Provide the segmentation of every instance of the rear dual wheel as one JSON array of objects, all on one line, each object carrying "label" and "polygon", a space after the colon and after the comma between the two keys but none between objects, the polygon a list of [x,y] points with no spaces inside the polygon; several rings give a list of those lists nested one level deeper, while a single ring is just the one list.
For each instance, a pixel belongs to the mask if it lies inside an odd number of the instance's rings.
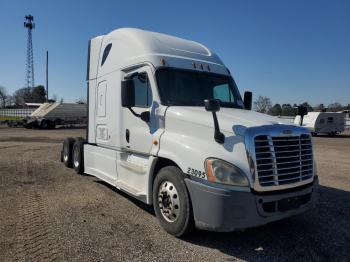
[{"label": "rear dual wheel", "polygon": [[74,138],[69,137],[65,139],[63,143],[63,146],[61,154],[61,158],[66,167],[71,168],[72,166],[72,153],[73,145],[75,141]]},{"label": "rear dual wheel", "polygon": [[83,174],[84,172],[84,161],[83,156],[84,158],[83,147],[86,141],[82,138],[78,138],[74,139],[74,138],[69,137],[65,139],[63,144],[63,148],[61,152],[61,161],[67,166],[65,167],[71,168],[73,167],[78,174]]},{"label": "rear dual wheel", "polygon": [[73,145],[73,149],[72,153],[73,157],[73,167],[78,174],[83,174],[84,172],[84,156],[83,149],[85,141],[86,140],[81,139],[77,139]]},{"label": "rear dual wheel", "polygon": [[40,126],[41,129],[55,129],[56,125],[56,123],[55,122],[50,120],[45,120],[45,119],[41,121]]}]

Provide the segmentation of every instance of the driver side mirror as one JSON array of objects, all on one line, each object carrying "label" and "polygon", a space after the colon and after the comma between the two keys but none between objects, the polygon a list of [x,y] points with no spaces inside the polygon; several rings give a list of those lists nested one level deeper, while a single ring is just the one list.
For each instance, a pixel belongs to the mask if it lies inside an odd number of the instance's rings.
[{"label": "driver side mirror", "polygon": [[219,125],[217,118],[216,111],[217,113],[220,109],[220,100],[216,99],[206,99],[208,100],[204,100],[204,103],[206,111],[212,112],[213,119],[214,123],[214,138],[217,143],[223,144],[225,141],[225,137],[223,133],[221,133]]},{"label": "driver side mirror", "polygon": [[205,107],[206,111],[213,112],[218,112],[220,109],[220,101],[216,99],[207,99],[209,100],[204,100]]},{"label": "driver side mirror", "polygon": [[125,107],[130,108],[135,106],[135,91],[134,80],[132,79],[127,79],[123,81],[122,80],[121,89],[121,94],[122,106]]},{"label": "driver side mirror", "polygon": [[303,120],[304,116],[308,114],[308,110],[306,106],[298,106],[297,111],[297,115],[300,115],[300,126],[304,125],[303,124]]},{"label": "driver side mirror", "polygon": [[247,90],[244,94],[244,105],[246,110],[251,110],[252,108],[252,92],[248,91]]}]

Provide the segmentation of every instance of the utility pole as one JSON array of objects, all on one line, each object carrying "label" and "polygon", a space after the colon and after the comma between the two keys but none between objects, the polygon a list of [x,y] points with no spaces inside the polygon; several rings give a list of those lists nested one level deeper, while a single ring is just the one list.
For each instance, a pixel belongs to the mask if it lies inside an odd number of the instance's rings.
[{"label": "utility pole", "polygon": [[35,18],[31,15],[26,15],[25,17],[26,21],[24,23],[24,27],[28,29],[27,42],[27,48],[26,67],[25,82],[26,86],[28,89],[33,88],[35,84],[34,81],[34,69],[33,54],[32,35],[32,31],[35,27],[35,24],[33,23],[34,19]]},{"label": "utility pole", "polygon": [[48,49],[46,52],[46,99],[47,103],[49,99],[49,94],[48,89],[49,91],[48,80]]}]

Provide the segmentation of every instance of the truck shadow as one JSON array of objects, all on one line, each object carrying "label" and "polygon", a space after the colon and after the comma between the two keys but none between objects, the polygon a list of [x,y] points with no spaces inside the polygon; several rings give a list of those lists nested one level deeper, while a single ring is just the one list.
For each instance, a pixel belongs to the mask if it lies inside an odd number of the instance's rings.
[{"label": "truck shadow", "polygon": [[108,188],[116,193],[117,193],[132,202],[133,204],[142,209],[148,213],[154,216],[155,216],[155,214],[152,206],[146,204],[122,191],[104,181],[100,180],[95,180],[94,182],[102,185],[108,187]]},{"label": "truck shadow", "polygon": [[350,138],[350,135],[345,134],[341,134],[333,136],[327,135],[328,134],[324,135],[321,135],[313,136],[313,138],[321,138],[319,139],[328,138],[336,138],[334,139],[341,138]]},{"label": "truck shadow", "polygon": [[350,261],[350,251],[349,247],[350,239],[350,192],[324,186],[320,186],[319,190],[320,194],[319,203],[316,208],[298,216],[266,225],[258,228],[248,229],[243,232],[221,233],[198,231],[182,240],[193,244],[219,250],[224,254],[245,260],[252,261],[293,261],[297,260],[308,261]]},{"label": "truck shadow", "polygon": [[[329,187],[323,186],[319,186],[319,202],[316,208],[303,214],[280,221],[274,222],[260,227],[229,233],[223,233],[204,231],[195,231],[188,236],[181,238],[181,241],[187,242],[195,245],[217,250],[229,256],[249,261],[293,261],[297,260],[306,261],[350,261],[350,251],[349,247],[350,239],[350,229],[349,225],[350,217],[350,192]],[[151,215],[155,216],[152,206],[147,205],[110,185],[100,180],[95,180],[95,182],[105,186],[129,200],[136,206],[142,209]]]}]

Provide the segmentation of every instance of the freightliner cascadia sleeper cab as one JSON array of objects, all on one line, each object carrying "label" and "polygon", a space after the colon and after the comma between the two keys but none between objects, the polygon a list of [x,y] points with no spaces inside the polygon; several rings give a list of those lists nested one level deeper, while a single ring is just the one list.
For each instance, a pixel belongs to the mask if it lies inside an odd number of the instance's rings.
[{"label": "freightliner cascadia sleeper cab", "polygon": [[225,232],[258,226],[304,212],[313,206],[317,195],[318,179],[316,174],[310,132],[305,128],[280,123],[277,118],[251,111],[252,94],[247,91],[242,99],[230,72],[216,54],[202,44],[163,34],[136,29],[124,28],[89,40],[87,77],[88,91],[88,125],[86,138],[67,138],[64,142],[61,157],[66,166],[75,168],[77,172],[95,176],[153,207],[162,227],[168,232],[180,237],[194,228]]}]

